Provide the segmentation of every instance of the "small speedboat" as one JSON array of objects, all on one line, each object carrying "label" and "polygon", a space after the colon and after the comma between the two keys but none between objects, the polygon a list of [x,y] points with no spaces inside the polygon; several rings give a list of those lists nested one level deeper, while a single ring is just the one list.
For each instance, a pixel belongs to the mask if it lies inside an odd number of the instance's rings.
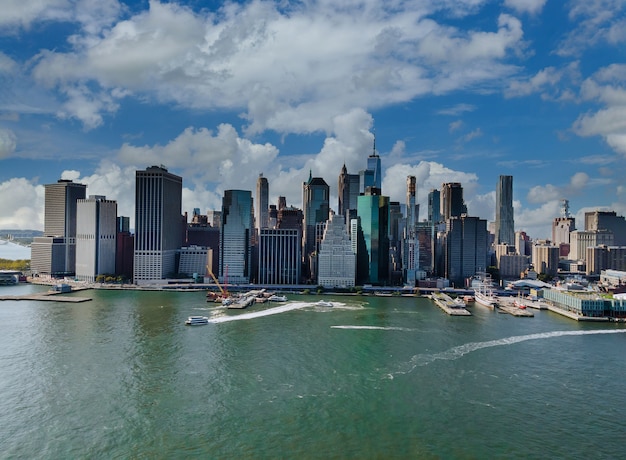
[{"label": "small speedboat", "polygon": [[203,316],[190,316],[185,322],[186,325],[207,325],[208,323],[208,319],[210,318]]},{"label": "small speedboat", "polygon": [[284,302],[288,301],[287,300],[286,296],[277,295],[273,295],[268,298],[269,301]]},{"label": "small speedboat", "polygon": [[315,304],[316,306],[327,307],[333,307],[333,305],[332,303],[328,301],[320,300]]}]

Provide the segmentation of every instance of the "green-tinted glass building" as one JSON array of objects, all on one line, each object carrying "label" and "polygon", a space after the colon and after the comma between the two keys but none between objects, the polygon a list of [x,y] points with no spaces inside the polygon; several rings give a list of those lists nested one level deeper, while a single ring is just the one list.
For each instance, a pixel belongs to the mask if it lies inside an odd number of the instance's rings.
[{"label": "green-tinted glass building", "polygon": [[358,197],[357,213],[365,243],[367,258],[360,254],[356,254],[359,265],[367,260],[369,264],[368,279],[357,280],[359,284],[369,283],[374,284],[387,284],[389,277],[389,197],[380,195],[380,189],[373,187],[366,189],[365,194]]}]

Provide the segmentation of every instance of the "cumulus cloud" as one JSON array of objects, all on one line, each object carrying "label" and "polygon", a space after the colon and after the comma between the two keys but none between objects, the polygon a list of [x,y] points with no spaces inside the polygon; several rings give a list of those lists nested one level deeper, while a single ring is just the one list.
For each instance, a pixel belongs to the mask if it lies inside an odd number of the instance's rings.
[{"label": "cumulus cloud", "polygon": [[[248,122],[247,133],[252,134],[269,129],[285,133],[306,133],[332,130],[334,115],[348,112],[356,107],[374,108],[407,101],[424,94],[441,94],[475,85],[499,85],[518,70],[506,62],[508,56],[524,48],[522,23],[512,15],[500,14],[495,30],[464,30],[444,22],[446,14],[437,22],[430,18],[440,12],[466,14],[479,2],[423,2],[418,7],[408,2],[400,9],[382,2],[361,4],[305,3],[296,8],[281,9],[273,2],[262,1],[225,5],[219,12],[195,11],[177,4],[151,1],[148,9],[109,26],[85,19],[90,31],[73,37],[70,52],[43,51],[36,61],[32,75],[41,83],[60,90],[66,100],[60,116],[77,118],[89,128],[100,126],[104,114],[116,112],[118,95],[141,97],[190,108],[244,110],[243,116]],[[104,16],[109,20],[119,14],[119,8],[111,1]],[[92,33],[98,26],[103,28],[99,34]]]},{"label": "cumulus cloud", "polygon": [[556,186],[552,184],[547,184],[544,186],[536,186],[531,188],[528,193],[527,200],[531,203],[546,203],[551,201],[558,200],[571,196],[577,195],[586,189],[590,181],[589,176],[583,172],[578,172],[571,177],[569,183],[562,186]]},{"label": "cumulus cloud", "polygon": [[585,100],[601,103],[605,107],[595,112],[589,112],[578,117],[573,126],[574,132],[581,136],[602,136],[607,144],[617,152],[626,155],[626,78],[623,74],[626,70],[626,65],[620,64],[614,64],[598,70],[594,75],[585,80],[581,88],[581,95]]},{"label": "cumulus cloud", "polygon": [[0,184],[0,228],[11,229],[26,229],[43,230],[43,218],[44,190],[43,186],[35,184],[24,178],[13,178]]}]

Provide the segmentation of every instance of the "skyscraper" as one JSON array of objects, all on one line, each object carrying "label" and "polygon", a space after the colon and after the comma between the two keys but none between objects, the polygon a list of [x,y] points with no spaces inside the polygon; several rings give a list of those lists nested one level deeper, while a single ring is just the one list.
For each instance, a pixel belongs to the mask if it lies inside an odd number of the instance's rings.
[{"label": "skyscraper", "polygon": [[355,285],[356,269],[356,255],[352,250],[349,235],[346,229],[346,225],[342,216],[336,216],[331,211],[325,230],[323,238],[320,244],[318,278],[318,284],[327,287],[350,287]]},{"label": "skyscraper", "polygon": [[344,163],[338,179],[338,214],[344,217],[346,222],[349,222],[349,219],[356,216],[357,199],[359,195],[359,174],[348,174],[346,166]]},{"label": "skyscraper", "polygon": [[480,272],[485,272],[488,266],[488,240],[487,221],[479,218],[464,215],[460,217],[453,217],[446,220],[446,230],[442,242],[444,271],[443,276],[447,278],[458,287],[464,286],[464,280]]},{"label": "skyscraper", "polygon": [[[372,187],[366,190],[364,195],[359,196],[358,201],[358,216],[365,243],[369,263],[368,280],[359,280],[375,284],[383,284],[387,282],[389,277],[389,240],[388,236],[389,216],[389,197],[380,195],[380,190]],[[361,256],[357,255],[358,259],[361,260]]]},{"label": "skyscraper", "polygon": [[223,282],[236,283],[249,283],[252,272],[252,241],[253,219],[253,208],[251,191],[243,190],[225,190],[222,202],[222,224],[220,238],[220,265],[219,276]]},{"label": "skyscraper", "polygon": [[257,229],[268,228],[269,196],[269,184],[267,179],[261,173],[257,181],[256,194],[257,201],[256,206],[256,225]]},{"label": "skyscraper", "polygon": [[417,228],[419,217],[419,206],[416,202],[417,196],[416,192],[417,188],[415,176],[407,176],[406,217],[406,223],[403,250],[403,265],[405,273],[405,279],[408,284],[414,285],[416,278],[416,274],[419,267],[419,244],[417,236]]},{"label": "skyscraper", "polygon": [[440,208],[441,220],[444,221],[452,217],[459,217],[463,214],[467,214],[467,209],[463,197],[463,189],[460,183],[442,183],[442,189],[440,193],[441,206]]},{"label": "skyscraper", "polygon": [[305,273],[311,278],[315,278],[316,274],[310,272],[310,258],[316,247],[316,224],[328,220],[329,214],[329,185],[321,178],[317,177],[313,178],[311,172],[308,181],[303,183],[303,200],[304,214],[303,237],[303,255],[305,264],[309,269],[309,273]]},{"label": "skyscraper", "polygon": [[76,247],[76,278],[93,283],[98,275],[113,275],[116,270],[117,202],[112,200],[108,200],[103,196],[93,195],[86,199],[77,199],[77,224]]},{"label": "skyscraper", "polygon": [[77,200],[86,198],[86,186],[69,180],[60,179],[57,183],[45,185],[44,232],[44,236],[35,238],[31,246],[31,267],[34,273],[58,276],[75,274],[76,250]]},{"label": "skyscraper", "polygon": [[150,281],[161,280],[176,274],[176,252],[181,246],[183,238],[183,230],[181,209],[182,195],[182,178],[169,172],[162,166],[152,166],[144,170],[136,170],[135,224],[134,283],[139,284],[145,284]]},{"label": "skyscraper", "polygon": [[373,187],[379,190],[382,188],[382,173],[380,156],[376,153],[375,139],[374,137],[373,152],[367,157],[367,169],[359,171],[359,179],[360,183],[359,188],[360,193],[363,194],[368,187]]},{"label": "skyscraper", "polygon": [[514,216],[513,203],[513,176],[507,175],[500,175],[496,190],[496,210],[495,233],[495,244],[506,244],[513,245],[515,241]]},{"label": "skyscraper", "polygon": [[436,189],[432,189],[428,195],[428,223],[435,224],[441,221],[440,202],[440,191]]}]

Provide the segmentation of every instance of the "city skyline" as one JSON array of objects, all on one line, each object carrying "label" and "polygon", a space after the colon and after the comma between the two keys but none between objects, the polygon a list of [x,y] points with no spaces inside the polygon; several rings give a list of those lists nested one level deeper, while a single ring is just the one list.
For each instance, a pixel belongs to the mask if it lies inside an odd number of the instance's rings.
[{"label": "city skyline", "polygon": [[374,1],[338,6],[323,2],[293,3],[264,1],[199,8],[196,2],[103,1],[95,8],[84,0],[44,5],[9,2],[0,21],[0,76],[4,88],[0,96],[0,228],[43,229],[44,186],[63,177],[87,185],[88,193],[118,201],[118,215],[134,216],[134,172],[159,163],[183,178],[183,211],[219,209],[225,189],[254,190],[259,173],[269,180],[269,204],[285,195],[289,204],[301,208],[301,186],[311,171],[330,185],[330,209],[338,210],[337,179],[344,163],[349,174],[359,174],[375,148],[381,160],[383,196],[404,203],[406,176],[417,177],[417,203],[426,210],[429,191],[446,183],[461,182],[469,215],[495,221],[496,183],[500,175],[514,176],[513,200],[516,228],[535,238],[550,238],[552,220],[560,215],[560,199],[569,199],[572,215],[581,222],[585,212],[600,209],[626,214],[626,129],[623,125],[625,52],[624,2],[520,0],[405,3],[397,7]]}]

